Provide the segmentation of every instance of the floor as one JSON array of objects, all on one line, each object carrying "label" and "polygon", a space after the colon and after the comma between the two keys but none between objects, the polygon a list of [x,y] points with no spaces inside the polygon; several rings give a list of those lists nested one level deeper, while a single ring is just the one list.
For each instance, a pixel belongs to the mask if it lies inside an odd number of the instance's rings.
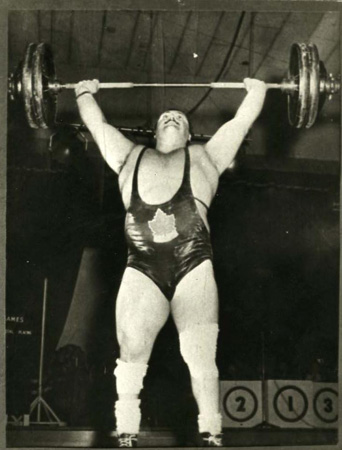
[{"label": "floor", "polygon": [[[115,433],[88,429],[51,426],[18,426],[8,425],[7,432],[7,448],[34,447],[73,447],[106,448],[116,447]],[[338,441],[338,433],[336,429],[282,429],[266,427],[249,429],[224,429],[224,447],[235,447],[288,446],[309,446],[336,445]],[[138,447],[195,447],[200,446],[196,433],[191,431],[178,436],[170,430],[143,430],[139,436]]]}]

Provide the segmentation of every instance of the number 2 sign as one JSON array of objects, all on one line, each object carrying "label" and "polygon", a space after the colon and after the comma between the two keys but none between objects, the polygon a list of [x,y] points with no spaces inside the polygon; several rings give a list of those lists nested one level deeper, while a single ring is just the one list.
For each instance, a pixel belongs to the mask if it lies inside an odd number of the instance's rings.
[{"label": "number 2 sign", "polygon": [[221,381],[220,385],[221,393],[221,411],[223,418],[223,427],[236,428],[244,427],[249,428],[257,425],[262,422],[262,396],[261,381]]}]

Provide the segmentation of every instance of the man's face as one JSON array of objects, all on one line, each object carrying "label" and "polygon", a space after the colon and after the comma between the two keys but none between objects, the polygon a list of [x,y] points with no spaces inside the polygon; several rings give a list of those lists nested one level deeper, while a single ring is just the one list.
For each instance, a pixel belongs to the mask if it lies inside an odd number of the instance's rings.
[{"label": "man's face", "polygon": [[189,123],[187,118],[184,113],[176,110],[170,110],[165,112],[159,117],[156,128],[156,138],[170,131],[178,133],[183,137],[186,143],[190,138],[189,127]]}]

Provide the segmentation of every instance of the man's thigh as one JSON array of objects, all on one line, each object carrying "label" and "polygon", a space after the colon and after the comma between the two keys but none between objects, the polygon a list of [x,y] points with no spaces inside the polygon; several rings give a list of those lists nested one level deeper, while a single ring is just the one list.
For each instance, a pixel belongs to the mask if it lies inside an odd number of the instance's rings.
[{"label": "man's thigh", "polygon": [[174,297],[171,303],[171,311],[177,328],[179,332],[190,326],[195,324],[214,323],[218,322],[218,297],[217,288],[211,260],[206,260],[190,272],[181,280],[177,286]]},{"label": "man's thigh", "polygon": [[116,314],[117,332],[123,331],[126,333],[142,330],[150,331],[153,334],[157,334],[166,321],[170,311],[170,305],[163,294],[153,281],[145,275],[137,270],[132,268],[126,268],[123,277],[118,294],[116,302]]}]

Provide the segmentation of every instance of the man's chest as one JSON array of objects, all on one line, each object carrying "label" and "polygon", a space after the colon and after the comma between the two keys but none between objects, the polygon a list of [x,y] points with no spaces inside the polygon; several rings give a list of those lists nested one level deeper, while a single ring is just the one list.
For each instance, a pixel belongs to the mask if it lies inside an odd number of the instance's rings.
[{"label": "man's chest", "polygon": [[209,204],[217,188],[218,177],[215,169],[211,167],[209,163],[199,158],[189,157],[188,163],[186,160],[185,151],[180,151],[172,155],[163,155],[145,154],[140,163],[137,171],[135,163],[131,168],[121,188],[123,200],[126,207],[129,205],[132,189],[135,189],[144,202],[150,204],[160,204],[168,201],[181,189],[186,185],[191,189],[193,195]]}]

